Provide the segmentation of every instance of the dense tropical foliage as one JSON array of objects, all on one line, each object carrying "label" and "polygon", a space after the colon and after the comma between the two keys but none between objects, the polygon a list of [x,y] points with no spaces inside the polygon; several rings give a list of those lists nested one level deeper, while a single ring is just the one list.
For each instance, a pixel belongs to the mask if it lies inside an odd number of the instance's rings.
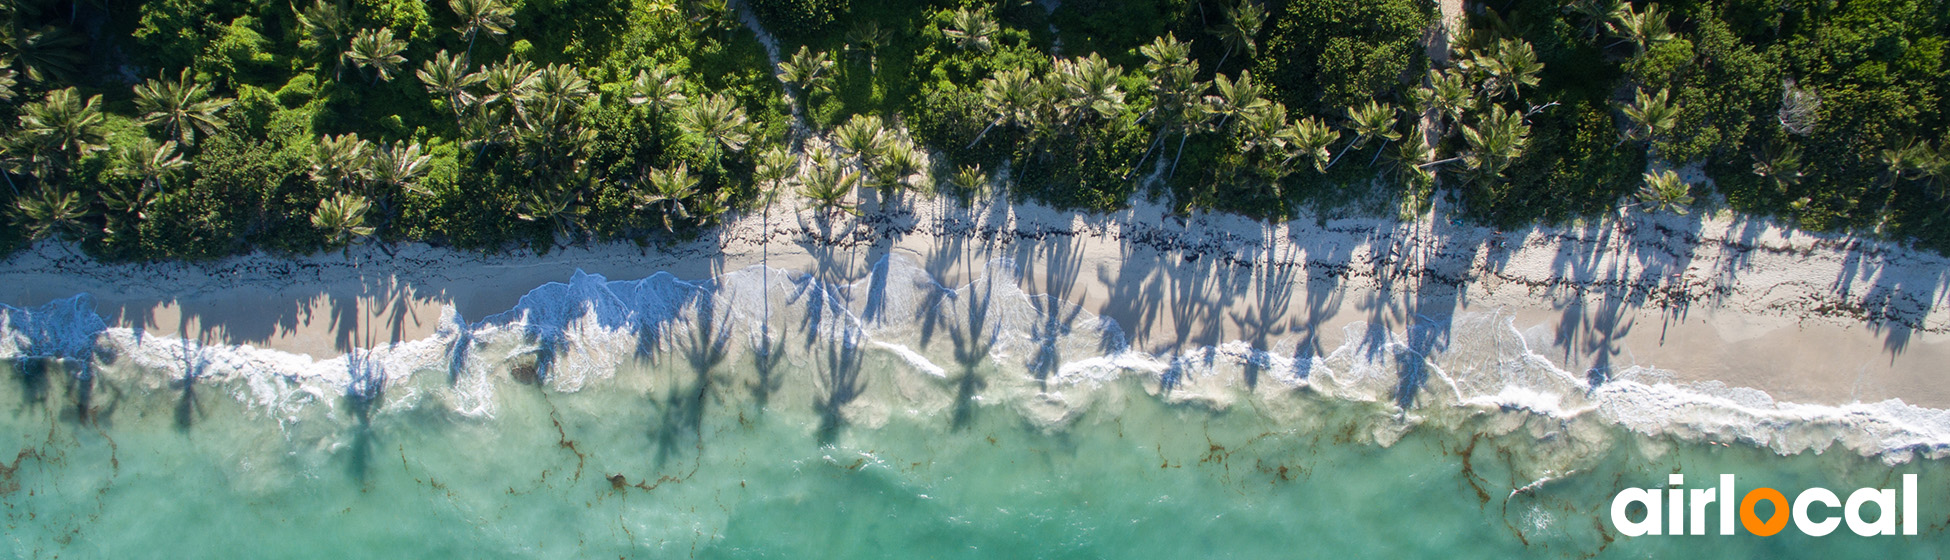
[{"label": "dense tropical foliage", "polygon": [[[964,197],[995,193],[1087,210],[1111,210],[1140,197],[1273,219],[1315,210],[1419,216],[1440,199],[1467,219],[1504,226],[1605,216],[1622,209],[1681,213],[1706,206],[1779,216],[1811,229],[1849,231],[1950,249],[1950,67],[1950,8],[1936,0],[1521,0],[1465,4],[1467,16],[1450,30],[1428,0],[1069,0],[1059,3],[963,0],[142,0],[126,2],[16,1],[0,9],[1,250],[58,237],[110,259],[213,258],[254,249],[301,253],[410,240],[488,250],[613,240],[647,243],[689,235],[733,212],[760,212],[797,199],[828,217],[898,208],[915,190]],[[776,35],[777,55],[769,55],[755,28]]]}]

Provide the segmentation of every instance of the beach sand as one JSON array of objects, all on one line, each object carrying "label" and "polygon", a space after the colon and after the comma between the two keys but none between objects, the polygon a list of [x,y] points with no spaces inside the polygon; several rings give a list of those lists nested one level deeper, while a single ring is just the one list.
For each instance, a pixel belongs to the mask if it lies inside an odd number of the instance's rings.
[{"label": "beach sand", "polygon": [[1711,381],[1762,390],[1778,400],[1828,405],[1893,399],[1931,408],[1950,408],[1950,386],[1938,382],[1950,352],[1950,320],[1933,311],[1946,302],[1950,259],[1881,242],[1792,231],[1763,220],[1729,216],[1635,215],[1621,223],[1505,231],[1426,220],[1412,224],[1370,219],[1303,219],[1275,225],[1224,215],[1177,216],[1150,204],[1108,214],[1079,214],[1032,205],[978,204],[971,208],[945,201],[919,200],[887,213],[869,205],[860,216],[793,211],[783,202],[768,223],[759,215],[743,216],[694,240],[650,247],[614,243],[490,256],[417,244],[297,257],[255,254],[206,263],[101,264],[50,242],[0,263],[0,302],[25,308],[85,291],[112,325],[224,344],[247,344],[328,359],[354,348],[432,336],[447,305],[471,321],[511,308],[530,288],[566,280],[577,269],[615,279],[639,279],[663,270],[688,281],[762,263],[838,281],[866,278],[884,256],[909,259],[950,287],[994,271],[993,258],[1013,259],[1020,287],[1116,320],[1138,350],[1168,354],[1237,340],[1281,355],[1319,352],[1340,346],[1346,326],[1364,321],[1372,334],[1434,328],[1436,346],[1446,339],[1449,316],[1503,310],[1540,346],[1532,350],[1595,380],[1634,364],[1672,372],[1676,383]]}]

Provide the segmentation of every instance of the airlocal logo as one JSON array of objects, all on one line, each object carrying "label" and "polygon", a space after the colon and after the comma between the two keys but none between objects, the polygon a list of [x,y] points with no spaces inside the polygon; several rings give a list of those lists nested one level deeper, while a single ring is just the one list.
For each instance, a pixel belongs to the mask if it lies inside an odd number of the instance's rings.
[{"label": "airlocal logo", "polygon": [[[1628,488],[1616,494],[1611,505],[1611,519],[1614,526],[1626,536],[1667,535],[1705,535],[1709,504],[1717,507],[1719,535],[1734,535],[1737,511],[1740,527],[1757,536],[1772,536],[1784,530],[1791,519],[1798,530],[1807,535],[1820,537],[1831,533],[1845,520],[1851,531],[1861,536],[1896,535],[1896,490],[1864,488],[1853,491],[1844,503],[1835,493],[1820,487],[1806,489],[1796,496],[1791,505],[1784,494],[1776,489],[1763,487],[1749,491],[1736,502],[1735,480],[1732,474],[1720,475],[1718,488],[1681,489],[1685,476],[1671,473],[1667,490]],[[1916,474],[1904,474],[1902,478],[1901,504],[1902,535],[1917,535]],[[1773,512],[1763,521],[1757,508],[1759,502],[1771,502]],[[1644,517],[1636,521],[1630,519],[1634,503],[1643,507]],[[1872,503],[1876,509],[1875,520],[1865,520],[1864,509]]]}]

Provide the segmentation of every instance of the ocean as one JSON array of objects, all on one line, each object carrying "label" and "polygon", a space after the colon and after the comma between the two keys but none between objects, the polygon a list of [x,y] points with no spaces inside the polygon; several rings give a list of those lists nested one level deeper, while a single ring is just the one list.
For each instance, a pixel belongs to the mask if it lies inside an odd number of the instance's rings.
[{"label": "ocean", "polygon": [[[970,284],[945,287],[912,263],[889,257],[858,282],[828,283],[803,272],[755,267],[697,280],[663,274],[620,282],[584,273],[531,290],[513,310],[473,319],[449,309],[434,337],[366,348],[328,359],[108,326],[85,293],[34,308],[0,308],[0,497],[7,523],[4,546],[13,557],[875,558],[1806,557],[1938,558],[1950,540],[1950,414],[1891,401],[1834,407],[1778,402],[1753,389],[1673,383],[1659,370],[1629,366],[1602,378],[1564,370],[1534,350],[1548,338],[1499,311],[1420,318],[1400,333],[1349,325],[1336,346],[1297,355],[1290,340],[1259,349],[1240,342],[1158,356],[1132,349],[1117,322],[1015,286],[1013,262],[998,259]],[[1610,518],[1612,497],[1624,488],[1665,488],[1675,472],[1702,488],[1731,473],[1743,489],[1896,488],[1903,474],[1919,475],[1917,535],[1861,537],[1844,528],[1831,535],[1623,536]]]}]

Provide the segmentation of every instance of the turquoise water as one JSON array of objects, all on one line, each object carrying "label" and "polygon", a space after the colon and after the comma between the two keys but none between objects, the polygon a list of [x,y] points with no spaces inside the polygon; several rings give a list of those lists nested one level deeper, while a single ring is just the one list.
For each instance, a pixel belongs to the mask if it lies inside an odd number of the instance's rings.
[{"label": "turquoise water", "polygon": [[[1523,360],[1468,355],[1461,339],[1426,362],[1440,374],[1405,411],[1386,386],[1360,399],[1354,342],[1280,382],[1240,383],[1242,369],[1260,362],[1129,357],[1113,325],[999,285],[931,289],[926,282],[892,282],[876,305],[792,274],[749,271],[701,283],[659,277],[623,284],[587,277],[537,290],[515,314],[455,325],[433,339],[316,363],[249,348],[209,346],[108,328],[52,332],[27,314],[82,325],[87,314],[7,309],[14,356],[6,366],[0,398],[0,490],[10,554],[21,557],[727,557],[1163,558],[1597,556],[1937,557],[1945,547],[1950,474],[1925,452],[1903,461],[1842,446],[1781,456],[1782,436],[1714,445],[1726,420],[1667,419],[1673,430],[1632,429],[1600,409],[1564,414],[1517,406],[1477,407],[1455,394],[1464,364]],[[1661,487],[1673,471],[1699,481],[1734,472],[1743,488],[1894,488],[1903,472],[1921,475],[1919,536],[1863,538],[1842,531],[1826,537],[1621,537],[1609,523],[1610,496],[1623,487]],[[1399,369],[1400,355],[1366,362]]]}]

